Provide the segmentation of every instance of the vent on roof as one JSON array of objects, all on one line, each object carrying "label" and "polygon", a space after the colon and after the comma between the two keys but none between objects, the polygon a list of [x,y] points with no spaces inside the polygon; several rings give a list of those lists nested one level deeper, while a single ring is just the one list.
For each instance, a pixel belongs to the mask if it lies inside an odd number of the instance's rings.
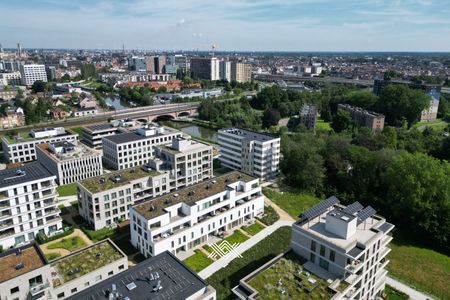
[{"label": "vent on roof", "polygon": [[22,249],[18,248],[17,250],[16,248],[16,255],[20,255],[22,253]]},{"label": "vent on roof", "polygon": [[126,286],[128,290],[132,290],[136,288],[138,286],[133,282],[130,283],[126,285]]},{"label": "vent on roof", "polygon": [[170,204],[172,201],[169,199],[167,199],[163,202],[165,202],[165,204]]},{"label": "vent on roof", "polygon": [[180,194],[177,193],[173,194],[173,197],[178,197],[179,195]]},{"label": "vent on roof", "polygon": [[188,194],[188,196],[193,196],[195,193],[195,191],[189,191]]},{"label": "vent on roof", "polygon": [[17,270],[23,269],[24,268],[24,264],[21,262],[17,264],[16,264],[14,268]]},{"label": "vent on roof", "polygon": [[105,182],[105,178],[100,178],[99,181],[100,184],[104,184]]},{"label": "vent on roof", "polygon": [[216,184],[218,182],[215,180],[210,181],[213,183],[211,184]]},{"label": "vent on roof", "polygon": [[228,183],[230,181],[229,178],[226,178],[225,181],[225,183]]},{"label": "vent on roof", "polygon": [[111,177],[111,180],[116,183],[120,182],[122,179],[122,177],[118,175],[114,175],[116,176]]},{"label": "vent on roof", "polygon": [[157,208],[153,205],[151,205],[149,209],[149,211],[155,211],[156,209]]},{"label": "vent on roof", "polygon": [[208,184],[205,186],[205,189],[207,189],[207,191],[210,187],[210,185]]},{"label": "vent on roof", "polygon": [[15,171],[16,175],[17,176],[23,176],[27,173],[23,170],[19,169]]},{"label": "vent on roof", "polygon": [[132,169],[131,168],[130,173],[135,173],[135,171],[136,170]]}]

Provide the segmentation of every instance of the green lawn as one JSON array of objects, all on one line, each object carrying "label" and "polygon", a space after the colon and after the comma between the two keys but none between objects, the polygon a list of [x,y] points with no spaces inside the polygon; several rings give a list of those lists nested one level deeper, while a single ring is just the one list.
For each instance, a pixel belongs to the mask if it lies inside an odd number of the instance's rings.
[{"label": "green lawn", "polygon": [[317,129],[332,130],[332,129],[329,122],[325,122],[324,120],[320,119],[318,119],[316,123],[316,127]]},{"label": "green lawn", "polygon": [[239,283],[239,280],[278,255],[290,249],[290,243],[291,227],[281,227],[270,235],[242,254],[243,258],[237,258],[232,261],[224,268],[214,274],[206,280],[210,284],[217,290],[217,300],[228,299],[235,299],[232,294],[231,289]]},{"label": "green lawn", "polygon": [[130,239],[130,235],[126,235],[124,236],[113,240],[113,241],[126,255],[130,255],[134,254],[139,251],[131,244]]},{"label": "green lawn", "polygon": [[392,250],[388,256],[390,262],[387,267],[391,275],[410,285],[443,299],[450,299],[450,267],[450,257],[430,249],[416,241],[418,237],[411,237],[402,232],[396,231],[393,240],[389,246]]},{"label": "green lawn", "polygon": [[249,239],[249,238],[240,231],[238,230],[236,230],[233,234],[225,238],[225,240],[229,242],[229,243],[233,245],[233,244],[238,243],[242,243]]},{"label": "green lawn", "polygon": [[265,206],[264,211],[264,215],[259,220],[266,225],[269,226],[273,224],[278,221],[280,217],[279,216],[273,207],[269,206]]},{"label": "green lawn", "polygon": [[261,230],[265,228],[264,226],[259,223],[255,222],[255,223],[249,226],[243,227],[242,226],[242,230],[243,230],[253,236],[254,235],[261,231]]},{"label": "green lawn", "polygon": [[385,300],[408,300],[409,298],[409,296],[399,291],[388,285],[386,285],[385,290],[386,295],[387,293],[387,299]]},{"label": "green lawn", "polygon": [[117,229],[107,228],[106,227],[96,231],[91,229],[86,228],[85,226],[81,226],[82,231],[93,241],[95,242],[108,238],[108,237],[112,239],[117,233]]},{"label": "green lawn", "polygon": [[214,261],[209,258],[202,252],[198,250],[196,250],[194,255],[193,255],[189,257],[183,261],[187,266],[193,270],[193,271],[198,272],[202,270],[211,264]]},{"label": "green lawn", "polygon": [[70,183],[72,184],[62,185],[57,187],[57,191],[60,197],[75,195],[77,194],[77,183]]},{"label": "green lawn", "polygon": [[322,201],[322,200],[314,196],[299,192],[288,192],[280,193],[273,190],[269,188],[263,188],[263,194],[284,210],[296,220],[300,214],[315,205]]},{"label": "green lawn", "polygon": [[70,130],[78,134],[79,136],[78,140],[79,139],[80,141],[83,137],[83,134],[82,127],[72,127],[74,128],[70,128]]},{"label": "green lawn", "polygon": [[46,247],[49,249],[59,249],[57,248],[65,249],[69,251],[72,251],[83,247],[87,245],[86,244],[84,240],[78,236],[72,236],[74,237],[64,238],[58,242],[51,243]]},{"label": "green lawn", "polygon": [[44,255],[46,256],[46,257],[48,261],[54,260],[55,259],[61,257],[61,254],[57,253],[49,253]]}]

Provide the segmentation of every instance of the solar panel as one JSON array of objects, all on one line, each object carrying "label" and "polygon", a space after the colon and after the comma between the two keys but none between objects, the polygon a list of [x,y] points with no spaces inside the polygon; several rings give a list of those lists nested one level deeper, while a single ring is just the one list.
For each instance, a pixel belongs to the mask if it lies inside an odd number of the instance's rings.
[{"label": "solar panel", "polygon": [[344,207],[343,212],[350,214],[353,214],[363,209],[363,206],[357,201],[349,205],[345,208]]},{"label": "solar panel", "polygon": [[320,215],[326,211],[326,210],[334,205],[339,203],[339,200],[334,196],[332,196],[313,207],[308,210],[300,215],[301,218],[310,220]]},{"label": "solar panel", "polygon": [[372,216],[376,213],[375,209],[374,209],[370,206],[368,206],[365,208],[357,214],[358,219],[357,223],[358,225],[365,221],[366,219]]}]

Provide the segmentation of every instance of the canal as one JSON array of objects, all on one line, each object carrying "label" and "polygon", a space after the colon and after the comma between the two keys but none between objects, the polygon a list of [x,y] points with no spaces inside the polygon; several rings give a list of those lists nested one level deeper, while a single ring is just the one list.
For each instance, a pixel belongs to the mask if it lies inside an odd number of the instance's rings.
[{"label": "canal", "polygon": [[217,131],[213,129],[194,124],[193,124],[189,122],[184,122],[167,120],[165,121],[160,121],[161,124],[170,127],[177,129],[181,131],[194,137],[198,137],[213,141],[217,143],[218,139],[217,138]]}]

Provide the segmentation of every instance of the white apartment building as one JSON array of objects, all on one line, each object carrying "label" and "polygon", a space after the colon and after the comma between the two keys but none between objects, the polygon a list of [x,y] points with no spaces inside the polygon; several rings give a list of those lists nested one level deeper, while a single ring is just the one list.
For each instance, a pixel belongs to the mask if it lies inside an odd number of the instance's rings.
[{"label": "white apartment building", "polygon": [[264,211],[264,201],[258,179],[239,172],[235,171],[212,179],[145,202],[134,206],[130,210],[130,218],[131,242],[141,253],[147,257],[155,256],[167,250],[175,255],[199,246],[207,242],[214,236],[218,236],[239,226],[252,222],[257,215],[262,215]]},{"label": "white apartment building", "polygon": [[280,146],[280,138],[270,135],[239,128],[230,128],[218,130],[218,139],[220,151],[220,155],[219,159],[222,165],[229,168],[241,171],[250,175],[266,180],[275,178],[279,170]]},{"label": "white apartment building", "polygon": [[383,217],[375,215],[376,211],[369,206],[365,208],[358,202],[345,206],[339,205],[339,201],[334,195],[301,215],[301,219],[292,226],[291,248],[308,262],[303,266],[314,273],[319,274],[321,278],[330,279],[334,282],[329,286],[336,289],[336,295],[331,299],[374,299],[381,294],[384,290],[387,271],[386,266],[389,262],[386,256],[390,251],[388,245],[392,238],[389,233],[395,226],[387,222]]},{"label": "white apartment building", "polygon": [[133,132],[121,133],[102,138],[103,148],[103,163],[113,169],[120,170],[140,165],[143,165],[155,156],[155,146],[160,145],[169,145],[172,143],[172,139],[182,137],[182,132],[163,126],[148,126],[148,125]]},{"label": "white apartment building", "polygon": [[29,64],[27,65],[21,65],[20,69],[22,84],[28,86],[32,86],[35,81],[40,81],[47,82],[47,75],[45,67],[45,65],[35,64]]},{"label": "white apartment building", "polygon": [[21,83],[21,73],[18,71],[12,71],[14,72],[0,73],[0,85],[6,86],[11,85],[20,85]]},{"label": "white apartment building", "polygon": [[125,132],[129,129],[136,127],[136,122],[132,120],[116,120],[109,123],[105,123],[90,125],[82,128],[83,137],[83,141],[85,141],[90,147],[97,148],[102,148],[102,141],[103,137],[105,137],[116,134]]},{"label": "white apartment building", "polygon": [[57,184],[62,185],[68,184],[88,178],[98,176],[103,174],[102,158],[102,154],[79,143],[78,144],[65,141],[60,142],[55,142],[47,144],[40,144],[36,146],[37,160],[45,166],[52,174],[56,176]]},{"label": "white apartment building", "polygon": [[33,129],[29,134],[19,134],[13,137],[9,136],[4,136],[1,138],[4,152],[4,156],[9,163],[16,163],[32,161],[36,159],[36,154],[35,145],[63,141],[76,142],[78,134],[72,132],[61,127],[54,128]]},{"label": "white apartment building", "polygon": [[213,176],[212,153],[213,147],[207,144],[183,138],[174,138],[171,146],[156,146],[156,156],[157,158],[149,162],[150,166],[158,171],[170,171],[170,192],[202,181],[210,178]]},{"label": "white apartment building", "polygon": [[37,162],[35,162],[20,167],[2,170],[0,172],[0,245],[5,249],[34,240],[37,233],[42,233],[49,236],[62,229],[62,223],[57,206],[57,196],[55,178],[44,166]]}]

